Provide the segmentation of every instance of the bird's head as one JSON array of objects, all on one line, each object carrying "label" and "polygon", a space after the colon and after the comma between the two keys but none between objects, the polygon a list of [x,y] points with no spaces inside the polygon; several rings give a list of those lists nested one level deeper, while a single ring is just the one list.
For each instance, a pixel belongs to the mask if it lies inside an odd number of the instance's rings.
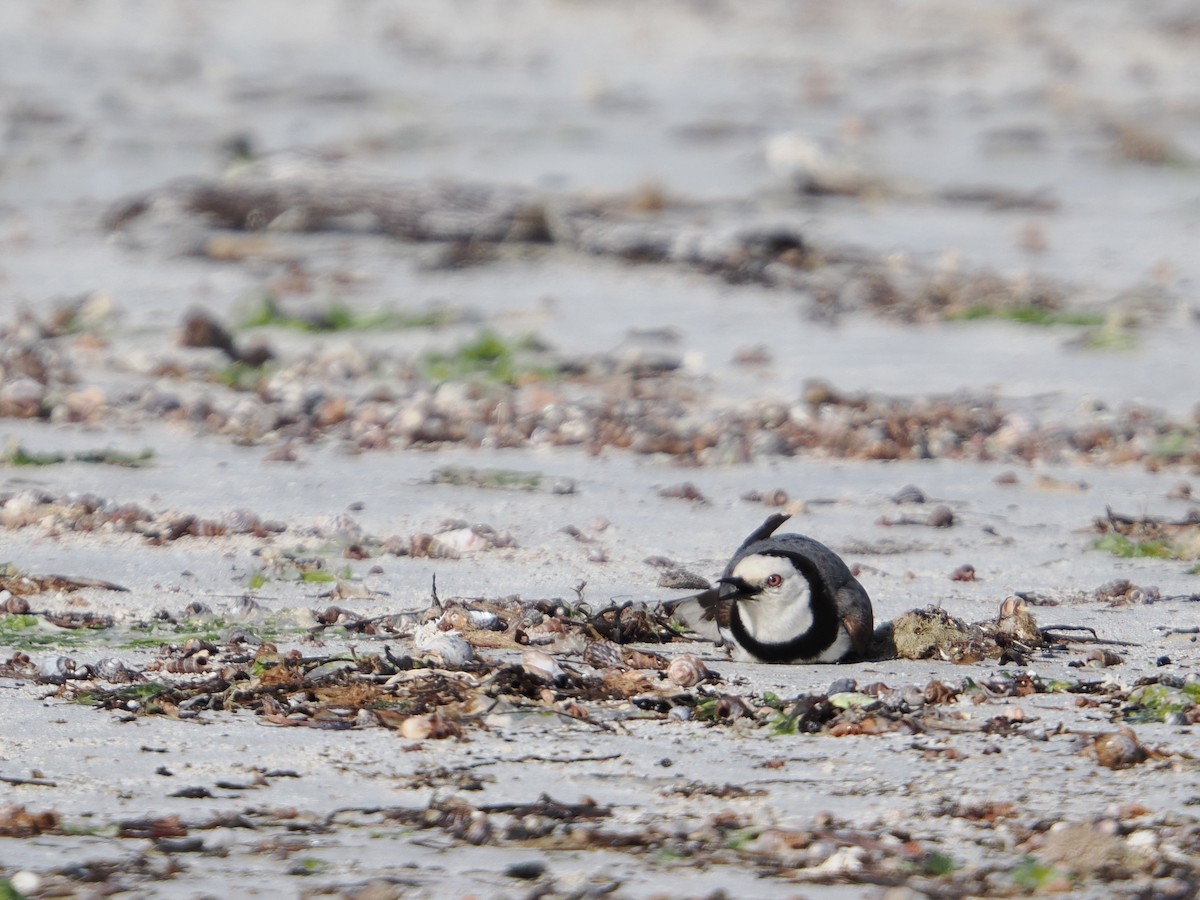
[{"label": "bird's head", "polygon": [[807,606],[810,601],[812,588],[809,580],[790,554],[758,553],[748,555],[737,562],[728,576],[721,578],[723,598],[772,606],[788,606],[801,603]]}]

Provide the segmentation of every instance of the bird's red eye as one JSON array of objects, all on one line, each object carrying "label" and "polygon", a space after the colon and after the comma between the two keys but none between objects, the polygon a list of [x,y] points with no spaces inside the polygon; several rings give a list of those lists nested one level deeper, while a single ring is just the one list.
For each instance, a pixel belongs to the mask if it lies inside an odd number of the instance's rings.
[{"label": "bird's red eye", "polygon": [[779,574],[773,573],[768,575],[765,581],[766,587],[773,588],[779,587],[782,583],[782,578]]}]

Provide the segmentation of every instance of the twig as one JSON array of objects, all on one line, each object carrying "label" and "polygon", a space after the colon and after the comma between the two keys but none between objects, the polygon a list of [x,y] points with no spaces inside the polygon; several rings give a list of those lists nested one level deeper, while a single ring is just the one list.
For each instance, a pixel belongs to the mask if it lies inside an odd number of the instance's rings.
[{"label": "twig", "polygon": [[0,782],[15,785],[40,786],[47,787],[58,787],[57,782],[52,780],[41,778],[25,778],[13,776],[6,776],[0,775]]},{"label": "twig", "polygon": [[611,807],[601,806],[591,803],[570,804],[557,801],[544,792],[537,801],[530,803],[501,803],[482,805],[475,808],[484,813],[502,812],[519,816],[536,815],[552,818],[566,819],[589,818],[601,818],[611,815]]},{"label": "twig", "polygon": [[491,761],[478,763],[468,766],[455,768],[473,768],[477,766],[492,765],[504,763],[540,762],[553,763],[571,763],[609,761],[622,758],[623,754],[619,753],[613,753],[608,755],[598,756],[554,757],[548,757],[532,754],[510,759],[499,759]]},{"label": "twig", "polygon": [[[1118,646],[1141,646],[1135,642],[1099,638],[1095,630],[1088,626],[1064,625],[1046,626],[1039,628],[1039,633],[1042,639],[1047,641],[1062,640],[1077,643]],[[1073,637],[1062,635],[1053,635],[1052,633],[1061,631],[1077,631],[1090,632],[1091,637]]]}]

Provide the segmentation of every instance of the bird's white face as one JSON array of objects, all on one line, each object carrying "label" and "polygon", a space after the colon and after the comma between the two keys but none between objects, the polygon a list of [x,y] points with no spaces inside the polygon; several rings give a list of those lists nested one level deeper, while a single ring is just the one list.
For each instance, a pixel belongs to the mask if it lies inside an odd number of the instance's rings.
[{"label": "bird's white face", "polygon": [[731,573],[731,577],[742,581],[759,591],[753,597],[739,600],[738,613],[748,634],[758,641],[770,643],[785,642],[807,632],[812,625],[811,590],[808,580],[787,557],[755,554],[742,559]]}]

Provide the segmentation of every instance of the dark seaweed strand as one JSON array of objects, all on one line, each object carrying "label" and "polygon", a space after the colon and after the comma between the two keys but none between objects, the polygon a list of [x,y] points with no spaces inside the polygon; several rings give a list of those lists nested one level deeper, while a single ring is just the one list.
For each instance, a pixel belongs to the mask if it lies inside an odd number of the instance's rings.
[{"label": "dark seaweed strand", "polygon": [[808,631],[789,641],[773,643],[759,642],[749,635],[741,619],[736,602],[731,612],[730,630],[739,645],[759,660],[769,663],[786,663],[801,659],[813,659],[835,642],[840,624],[836,610],[836,601],[814,564],[803,555],[781,551],[767,551],[762,554],[789,558],[810,584],[810,604],[814,620]]}]

